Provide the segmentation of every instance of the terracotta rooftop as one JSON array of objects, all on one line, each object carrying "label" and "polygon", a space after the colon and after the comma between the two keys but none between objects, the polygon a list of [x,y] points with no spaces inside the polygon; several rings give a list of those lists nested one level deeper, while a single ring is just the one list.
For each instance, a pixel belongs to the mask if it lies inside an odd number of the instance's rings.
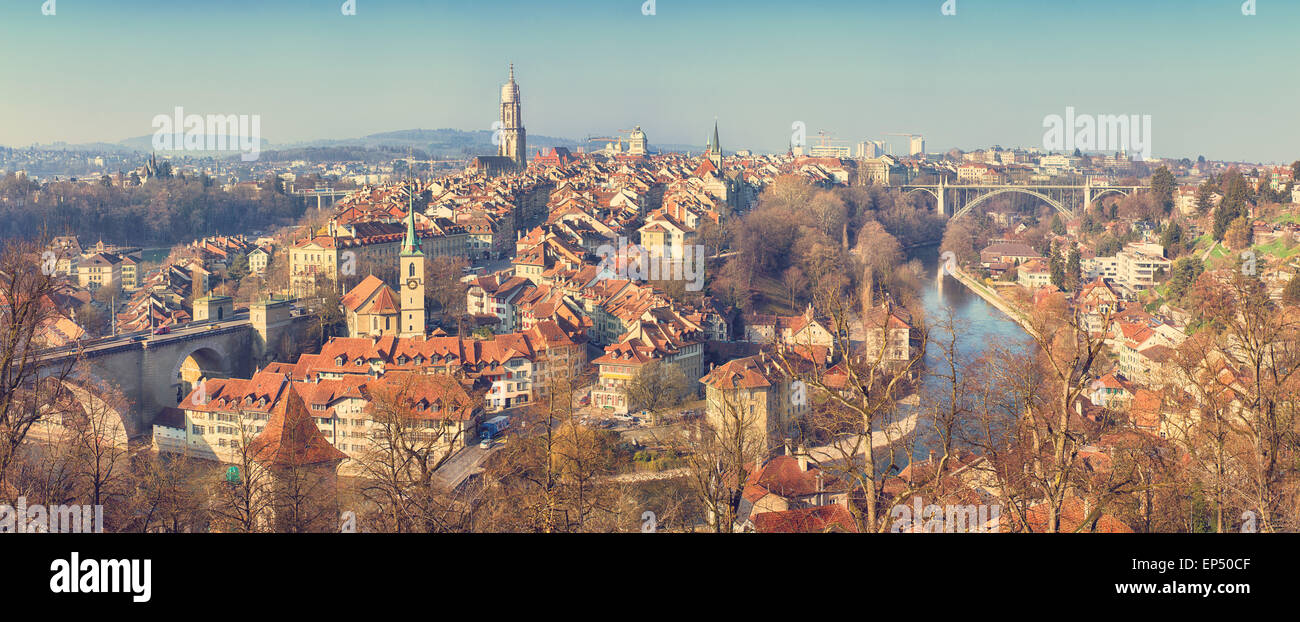
[{"label": "terracotta rooftop", "polygon": [[757,513],[753,518],[755,530],[760,533],[818,533],[835,531],[855,533],[859,530],[852,516],[845,507],[839,504],[828,505],[774,512]]},{"label": "terracotta rooftop", "polygon": [[329,443],[321,433],[298,391],[291,384],[285,397],[274,410],[264,431],[248,443],[248,449],[253,459],[262,464],[283,467],[310,466],[340,461],[346,458],[345,454]]}]

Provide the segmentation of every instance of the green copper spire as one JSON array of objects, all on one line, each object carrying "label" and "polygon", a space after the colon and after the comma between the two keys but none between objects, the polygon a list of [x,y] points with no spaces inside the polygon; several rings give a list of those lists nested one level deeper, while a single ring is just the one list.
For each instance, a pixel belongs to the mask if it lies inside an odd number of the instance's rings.
[{"label": "green copper spire", "polygon": [[402,245],[401,255],[406,256],[422,255],[420,247],[420,240],[415,231],[415,224],[413,202],[413,198],[415,191],[413,187],[408,190],[408,209],[407,230],[405,239]]},{"label": "green copper spire", "polygon": [[711,146],[711,152],[721,154],[720,144],[719,140],[717,120],[715,118],[715,128],[714,128]]}]

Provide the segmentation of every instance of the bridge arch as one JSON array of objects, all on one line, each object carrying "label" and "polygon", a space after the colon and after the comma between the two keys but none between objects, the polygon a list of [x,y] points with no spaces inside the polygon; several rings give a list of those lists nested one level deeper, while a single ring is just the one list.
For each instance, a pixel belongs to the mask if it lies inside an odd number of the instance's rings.
[{"label": "bridge arch", "polygon": [[940,194],[931,188],[923,187],[916,187],[902,192],[901,197],[906,198],[913,194],[922,192],[928,194],[935,199],[935,210],[941,214],[939,215],[947,215],[942,213],[945,209],[943,199]]},{"label": "bridge arch", "polygon": [[47,397],[53,398],[51,402],[37,405],[41,415],[31,429],[33,438],[49,441],[58,440],[71,430],[80,430],[94,435],[107,442],[123,445],[132,437],[141,432],[132,425],[130,405],[118,387],[104,380],[92,368],[86,367],[74,371],[65,377],[51,376],[41,377],[37,382],[47,385]]},{"label": "bridge arch", "polygon": [[231,375],[231,359],[220,345],[209,343],[202,343],[186,348],[178,358],[168,379],[170,389],[178,394],[186,393],[194,387],[201,378],[227,377]]},{"label": "bridge arch", "polygon": [[1053,199],[1048,196],[1025,187],[1007,187],[996,189],[980,196],[964,206],[953,215],[954,219],[967,213],[974,208],[991,198],[1002,194],[1011,193],[1021,193],[1036,197],[1053,207],[1064,215],[1071,217],[1073,216],[1073,212],[1058,201]]},{"label": "bridge arch", "polygon": [[1098,201],[1101,197],[1111,193],[1115,193],[1125,197],[1130,196],[1130,193],[1118,188],[1110,187],[1101,187],[1099,188],[1094,188],[1092,195],[1089,201],[1089,206],[1093,202]]},{"label": "bridge arch", "polygon": [[929,194],[937,200],[940,198],[937,193],[929,188],[923,187],[917,187],[904,191],[902,196],[905,197],[914,193],[920,192],[924,192]]}]

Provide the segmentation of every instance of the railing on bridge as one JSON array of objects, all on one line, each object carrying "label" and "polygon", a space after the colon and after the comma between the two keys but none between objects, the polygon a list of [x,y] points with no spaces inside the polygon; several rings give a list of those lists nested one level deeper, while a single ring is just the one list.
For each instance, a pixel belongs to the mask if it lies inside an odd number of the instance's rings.
[{"label": "railing on bridge", "polygon": [[[212,319],[192,322],[172,327],[168,333],[156,334],[151,330],[144,330],[78,341],[64,345],[40,350],[39,356],[44,359],[59,359],[75,353],[90,350],[98,350],[120,345],[131,345],[136,343],[149,341],[151,337],[169,341],[177,337],[185,338],[209,334],[213,330],[224,330],[245,325],[251,320],[247,311],[240,313],[236,313],[222,320]],[[207,331],[189,332],[194,329],[208,327]]]},{"label": "railing on bridge", "polygon": [[1012,193],[1026,194],[1038,198],[1068,216],[1072,216],[1103,196],[1113,193],[1127,196],[1145,189],[1141,186],[1119,186],[1093,183],[1077,184],[950,184],[942,182],[935,184],[905,184],[897,187],[905,195],[917,192],[927,193],[936,199],[936,208],[940,213],[956,218],[995,196]]}]

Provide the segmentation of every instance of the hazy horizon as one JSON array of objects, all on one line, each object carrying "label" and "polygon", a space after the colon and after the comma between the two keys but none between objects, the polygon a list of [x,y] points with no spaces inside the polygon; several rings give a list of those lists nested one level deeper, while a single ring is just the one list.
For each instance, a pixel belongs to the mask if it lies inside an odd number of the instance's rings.
[{"label": "hazy horizon", "polygon": [[181,105],[187,113],[261,115],[261,136],[273,146],[320,140],[343,140],[408,129],[489,130],[509,63],[515,63],[527,133],[577,141],[640,125],[654,144],[703,145],[716,116],[725,150],[785,151],[793,121],[805,122],[810,144],[824,130],[850,146],[894,132],[922,134],[929,152],[990,147],[1042,147],[1043,118],[1073,107],[1083,114],[1151,115],[1154,157],[1288,163],[1296,159],[1300,125],[1294,110],[1296,73],[1287,18],[1300,17],[1300,3],[1258,2],[1258,16],[1243,16],[1236,0],[1134,3],[1109,0],[1087,3],[957,0],[957,16],[940,15],[941,0],[841,2],[815,11],[799,4],[729,0],[704,3],[657,0],[655,16],[642,15],[642,0],[537,3],[475,3],[357,0],[354,17],[340,14],[341,0],[291,0],[275,3],[232,0],[219,9],[153,0],[107,5],[60,0],[54,16],[42,16],[40,0],[0,7],[0,51],[14,61],[0,76],[1,145],[112,142],[154,133],[150,120]]}]

